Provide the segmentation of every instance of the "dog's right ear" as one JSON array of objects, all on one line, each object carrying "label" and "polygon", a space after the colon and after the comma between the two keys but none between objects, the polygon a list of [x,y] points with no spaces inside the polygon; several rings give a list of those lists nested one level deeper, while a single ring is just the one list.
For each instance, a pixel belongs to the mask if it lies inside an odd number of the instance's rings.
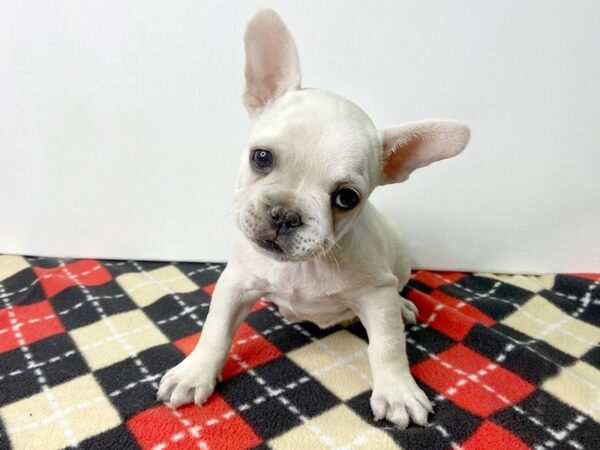
[{"label": "dog's right ear", "polygon": [[246,62],[245,71],[246,87],[243,97],[244,104],[250,116],[254,118],[258,116],[268,104],[275,100],[286,92],[300,87],[300,74],[298,58],[296,47],[292,38],[284,23],[276,12],[269,9],[259,11],[250,21],[245,32],[245,44]]}]

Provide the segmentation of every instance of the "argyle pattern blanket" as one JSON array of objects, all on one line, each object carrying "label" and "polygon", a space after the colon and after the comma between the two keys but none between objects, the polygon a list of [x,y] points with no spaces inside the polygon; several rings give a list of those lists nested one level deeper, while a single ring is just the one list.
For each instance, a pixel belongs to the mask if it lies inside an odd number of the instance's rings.
[{"label": "argyle pattern blanket", "polygon": [[160,376],[190,352],[198,338],[223,264],[158,263],[130,261],[68,260],[0,255],[0,449],[119,448],[170,449],[315,449],[319,448],[418,449],[478,449],[565,448],[578,450],[600,448],[600,275],[511,276],[418,271],[403,293],[419,307],[419,324],[407,328],[408,351],[412,372],[435,406],[428,426],[398,430],[385,421],[373,422],[369,404],[369,375],[366,333],[359,321],[322,330],[309,323],[288,323],[273,305],[259,300],[237,333],[216,392],[202,408],[191,404],[175,411],[155,399]]}]

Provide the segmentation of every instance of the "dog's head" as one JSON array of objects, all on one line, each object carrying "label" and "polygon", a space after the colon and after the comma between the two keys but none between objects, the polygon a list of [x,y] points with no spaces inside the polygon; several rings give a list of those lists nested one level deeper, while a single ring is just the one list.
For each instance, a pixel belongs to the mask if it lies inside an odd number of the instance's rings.
[{"label": "dog's head", "polygon": [[248,25],[245,37],[246,61],[246,88],[243,98],[245,106],[255,123],[247,147],[242,156],[242,165],[235,196],[237,225],[247,238],[266,253],[279,260],[303,260],[328,251],[352,226],[373,189],[379,185],[405,181],[413,170],[460,153],[469,141],[469,130],[465,125],[449,120],[426,120],[378,130],[367,115],[350,101],[324,91],[300,88],[300,72],[296,47],[290,34],[278,15],[269,9],[256,14]]}]

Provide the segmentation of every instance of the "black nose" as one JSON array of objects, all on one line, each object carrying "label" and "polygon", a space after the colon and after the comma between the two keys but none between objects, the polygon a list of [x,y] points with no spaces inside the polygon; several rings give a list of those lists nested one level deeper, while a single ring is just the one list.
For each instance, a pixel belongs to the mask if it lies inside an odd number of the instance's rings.
[{"label": "black nose", "polygon": [[302,220],[300,214],[296,211],[278,205],[270,208],[269,212],[271,219],[271,224],[273,228],[282,232],[294,228],[298,227],[302,225]]}]

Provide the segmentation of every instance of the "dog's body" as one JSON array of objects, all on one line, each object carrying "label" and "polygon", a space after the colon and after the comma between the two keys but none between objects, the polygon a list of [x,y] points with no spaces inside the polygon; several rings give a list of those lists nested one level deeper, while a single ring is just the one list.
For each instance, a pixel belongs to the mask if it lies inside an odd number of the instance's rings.
[{"label": "dog's body", "polygon": [[324,91],[299,88],[300,76],[296,51],[292,38],[278,16],[271,11],[261,11],[251,20],[246,33],[246,90],[243,101],[256,122],[245,152],[236,193],[236,220],[242,234],[236,243],[233,254],[217,285],[199,344],[187,358],[167,373],[161,381],[158,397],[176,407],[191,402],[202,404],[213,391],[235,332],[257,298],[264,297],[276,304],[283,316],[290,321],[309,320],[324,328],[357,315],[366,328],[369,339],[368,353],[373,382],[372,409],[376,419],[386,418],[403,429],[410,420],[425,425],[431,404],[409,373],[403,323],[415,323],[416,307],[398,294],[410,277],[410,258],[400,230],[366,200],[377,185],[405,181],[412,170],[461,152],[470,137],[465,125],[450,121],[421,121],[378,131],[365,113],[350,101]]}]

